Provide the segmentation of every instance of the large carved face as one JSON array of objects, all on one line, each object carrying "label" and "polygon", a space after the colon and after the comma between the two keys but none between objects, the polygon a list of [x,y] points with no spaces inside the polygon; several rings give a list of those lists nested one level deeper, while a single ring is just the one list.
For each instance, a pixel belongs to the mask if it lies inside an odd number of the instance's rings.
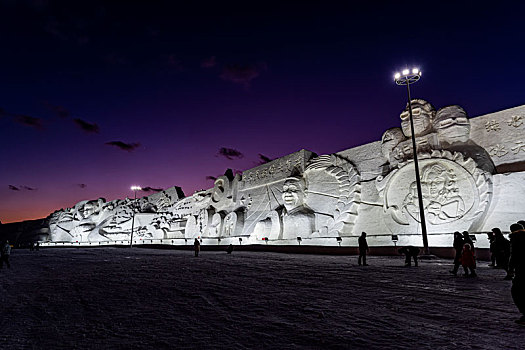
[{"label": "large carved face", "polygon": [[428,175],[427,182],[427,186],[431,197],[433,198],[438,196],[444,189],[446,180],[445,177],[435,172],[433,172]]},{"label": "large carved face", "polygon": [[283,199],[285,208],[289,211],[300,206],[304,205],[305,189],[304,180],[292,178],[288,178],[285,182],[283,186],[282,199]]},{"label": "large carved face", "polygon": [[422,179],[432,200],[443,194],[447,191],[447,186],[449,187],[454,184],[453,179],[453,173],[448,169],[441,165],[437,164],[431,164],[422,169]]},{"label": "large carved face", "polygon": [[[417,137],[425,135],[431,132],[432,128],[432,120],[434,116],[435,112],[434,108],[431,104],[426,101],[422,100],[412,100],[412,113],[414,126],[415,136]],[[408,104],[405,110],[401,113],[400,117],[402,121],[401,125],[403,132],[406,137],[411,137],[412,133],[411,134],[410,119],[409,107]]]},{"label": "large carved face", "polygon": [[470,124],[466,112],[458,105],[441,108],[436,114],[436,116],[433,122],[434,128],[437,131],[440,141],[448,144],[452,144],[456,142],[464,142],[468,141],[470,133]]},{"label": "large carved face", "polygon": [[83,207],[79,208],[79,214],[82,219],[86,219],[88,218],[96,212],[97,206],[96,202],[87,202]]},{"label": "large carved face", "polygon": [[390,128],[383,134],[381,148],[382,155],[387,159],[389,159],[392,151],[399,143],[405,139],[402,130],[399,128]]}]

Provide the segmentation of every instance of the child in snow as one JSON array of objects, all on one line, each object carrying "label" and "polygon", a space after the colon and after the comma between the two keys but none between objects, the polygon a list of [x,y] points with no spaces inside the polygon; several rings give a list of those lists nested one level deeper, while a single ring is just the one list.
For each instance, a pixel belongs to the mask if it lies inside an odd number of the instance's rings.
[{"label": "child in snow", "polygon": [[468,277],[476,277],[477,275],[475,271],[476,265],[475,256],[471,246],[469,243],[465,243],[463,247],[463,249],[461,257],[461,263],[465,272],[465,276]]}]

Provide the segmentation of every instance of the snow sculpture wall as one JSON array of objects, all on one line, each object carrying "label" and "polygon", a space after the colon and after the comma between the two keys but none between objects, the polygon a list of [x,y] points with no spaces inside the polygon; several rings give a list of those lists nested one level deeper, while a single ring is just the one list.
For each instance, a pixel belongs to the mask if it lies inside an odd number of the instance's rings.
[{"label": "snow sculpture wall", "polygon": [[[128,240],[131,232],[131,219],[135,213],[134,237],[140,239],[152,238],[171,239],[181,245],[198,237],[207,244],[228,244],[232,243],[267,244],[356,245],[361,231],[367,231],[370,245],[392,246],[391,235],[399,235],[399,244],[421,245],[419,210],[415,182],[412,144],[407,108],[401,114],[401,127],[387,129],[380,141],[328,155],[319,156],[307,150],[299,151],[236,175],[229,171],[215,181],[213,189],[199,191],[187,198],[175,187],[134,201],[129,199],[107,202],[103,199],[83,201],[73,207],[53,213],[50,217],[50,241],[107,241]],[[414,124],[419,160],[426,220],[430,246],[450,246],[452,232],[466,230],[472,233],[488,232],[492,227],[507,228],[510,223],[523,219],[524,204],[513,199],[525,196],[525,144],[521,140],[525,125],[525,106],[469,120],[461,106],[447,106],[437,110],[426,100],[412,100]],[[487,245],[482,236],[477,246]]]}]

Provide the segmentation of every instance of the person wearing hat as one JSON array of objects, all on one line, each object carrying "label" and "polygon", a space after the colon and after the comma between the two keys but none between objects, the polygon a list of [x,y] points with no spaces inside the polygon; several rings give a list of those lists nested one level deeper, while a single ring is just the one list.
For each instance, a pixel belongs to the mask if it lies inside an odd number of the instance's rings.
[{"label": "person wearing hat", "polygon": [[513,300],[518,309],[522,314],[521,318],[516,321],[519,324],[525,326],[525,233],[524,226],[518,222],[510,226],[511,234],[509,235],[511,247],[511,254],[509,264],[509,271],[514,272],[514,276],[512,284],[511,292]]},{"label": "person wearing hat", "polygon": [[1,254],[0,261],[0,268],[4,268],[3,267],[4,262],[6,264],[8,268],[10,268],[10,264],[9,259],[11,251],[11,247],[8,240],[2,245],[0,253]]}]

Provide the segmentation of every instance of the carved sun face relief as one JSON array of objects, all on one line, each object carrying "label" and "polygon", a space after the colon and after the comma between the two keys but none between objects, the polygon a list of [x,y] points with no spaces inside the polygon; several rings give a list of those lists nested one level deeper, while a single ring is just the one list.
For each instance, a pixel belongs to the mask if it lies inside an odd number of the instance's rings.
[{"label": "carved sun face relief", "polygon": [[[440,158],[436,159],[428,158],[420,160],[421,185],[424,211],[428,231],[438,233],[468,230],[473,222],[484,212],[490,199],[491,187],[490,181],[487,181],[487,174],[475,167],[475,163],[470,158],[464,159],[462,155],[458,153],[442,152],[448,159]],[[399,232],[399,230],[418,232],[421,220],[419,202],[415,177],[414,162],[409,162],[399,169],[392,172],[384,180],[386,184],[384,190],[380,190],[384,200],[385,222],[392,232]],[[438,155],[443,154],[437,151]]]}]

